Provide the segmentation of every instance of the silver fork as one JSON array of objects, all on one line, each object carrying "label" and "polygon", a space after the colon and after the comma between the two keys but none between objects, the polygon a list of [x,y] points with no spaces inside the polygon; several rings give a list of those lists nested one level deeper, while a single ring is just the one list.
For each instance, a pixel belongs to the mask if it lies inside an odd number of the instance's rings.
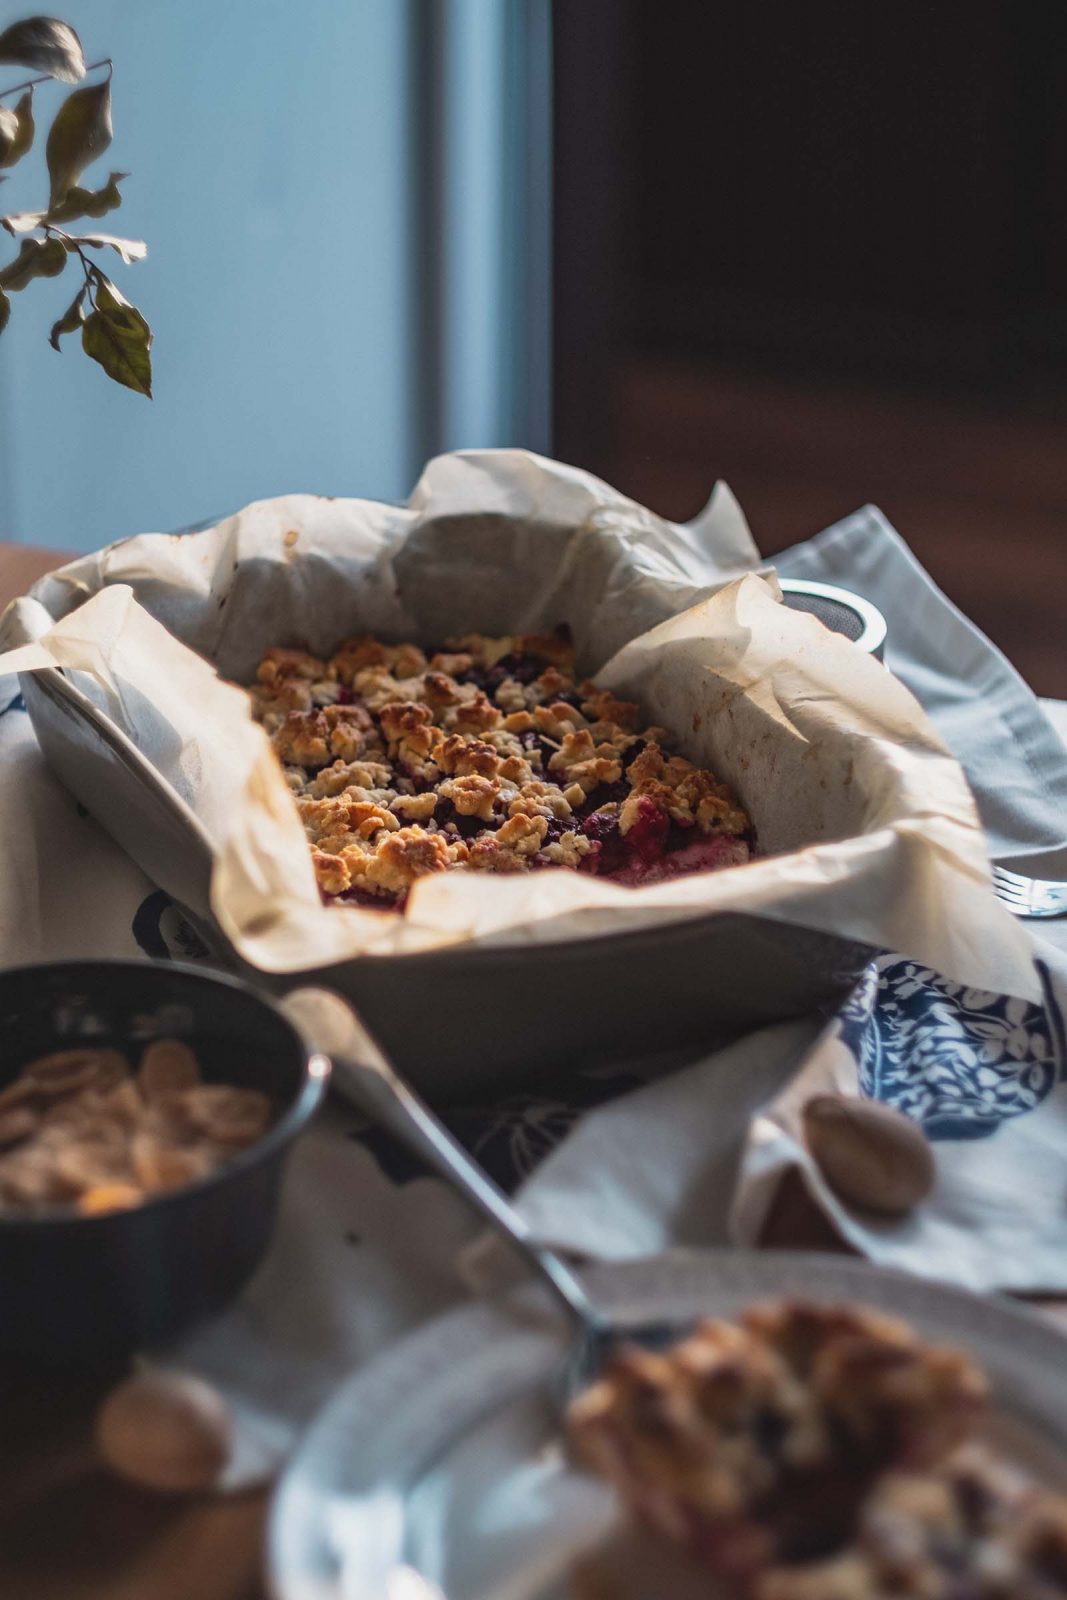
[{"label": "silver fork", "polygon": [[560,1385],[564,1404],[596,1378],[608,1357],[622,1344],[635,1343],[654,1349],[673,1343],[688,1329],[665,1318],[636,1321],[610,1315],[592,1302],[576,1275],[559,1255],[537,1242],[520,1213],[417,1095],[405,1084],[351,1007],[339,996],[327,990],[309,987],[290,992],[280,1002],[281,1008],[311,1047],[331,1057],[336,1088],[392,1134],[475,1208],[498,1234],[508,1240],[546,1284],[570,1324],[574,1336],[567,1352]]},{"label": "silver fork", "polygon": [[995,865],[992,872],[995,894],[1017,917],[1049,918],[1067,915],[1067,883],[1032,878]]}]

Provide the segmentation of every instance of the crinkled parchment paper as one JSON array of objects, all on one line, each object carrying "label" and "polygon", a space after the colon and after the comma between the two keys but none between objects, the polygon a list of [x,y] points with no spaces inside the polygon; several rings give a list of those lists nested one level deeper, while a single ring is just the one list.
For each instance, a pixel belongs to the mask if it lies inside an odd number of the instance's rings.
[{"label": "crinkled parchment paper", "polygon": [[[754,574],[759,558],[735,501],[721,485],[702,515],[686,526],[666,522],[588,475],[517,450],[443,456],[430,463],[406,507],[299,495],[257,503],[202,534],[140,536],[73,563],[10,607],[0,631],[0,673],[59,666],[115,720],[197,816],[214,850],[211,906],[240,955],[266,971],[296,971],[360,955],[416,951],[468,941],[532,944],[656,926],[721,910],[745,911],[907,953],[961,983],[1035,998],[1040,991],[1025,936],[990,891],[984,840],[965,780],[915,700],[881,665],[809,617],[783,607],[773,584]],[[743,867],[634,890],[561,870],[511,876],[455,872],[419,881],[403,917],[321,904],[298,817],[266,741],[240,692],[215,675],[247,682],[268,645],[298,643],[324,653],[355,631],[434,644],[457,632],[547,631],[563,621],[572,627],[582,669],[642,704],[650,720],[674,730],[686,755],[726,778],[743,798],[768,856]]]}]

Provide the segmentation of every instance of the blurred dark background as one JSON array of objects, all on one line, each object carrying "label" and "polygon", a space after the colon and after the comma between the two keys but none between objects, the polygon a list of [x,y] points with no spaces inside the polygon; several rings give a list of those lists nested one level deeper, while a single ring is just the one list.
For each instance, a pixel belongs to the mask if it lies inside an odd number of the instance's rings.
[{"label": "blurred dark background", "polygon": [[1067,538],[1067,21],[1063,10],[997,0],[869,8],[828,0],[797,6],[721,6],[691,0],[560,0],[554,5],[554,454],[589,468],[669,517],[686,519],[702,506],[715,476],[729,480],[767,554],[806,537],[869,500],[881,506],[944,589],[997,641],[1040,693],[1067,697]]}]

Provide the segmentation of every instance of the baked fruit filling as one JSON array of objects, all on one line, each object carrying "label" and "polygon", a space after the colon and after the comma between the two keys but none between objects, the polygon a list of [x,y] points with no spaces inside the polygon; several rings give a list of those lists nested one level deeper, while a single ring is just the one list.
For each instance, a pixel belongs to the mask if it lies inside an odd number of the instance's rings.
[{"label": "baked fruit filling", "polygon": [[878,1600],[889,1596],[918,1600],[1054,1600],[1067,1594],[1067,1504],[1062,1497],[1041,1489],[979,1449],[967,1449],[927,1473],[892,1473],[879,1482],[861,1509],[854,1535],[843,1549],[828,1560],[765,1571],[753,1587],[754,1600]]},{"label": "baked fruit filling", "polygon": [[1067,1524],[1062,1501],[1014,1480],[1008,1470],[975,1453],[971,1441],[983,1417],[987,1388],[983,1374],[959,1351],[925,1344],[903,1323],[857,1307],[819,1308],[789,1302],[750,1310],[737,1325],[709,1321],[664,1354],[633,1348],[621,1351],[569,1410],[568,1435],[578,1459],[609,1482],[639,1520],[688,1550],[739,1591],[762,1600],[859,1600],[900,1595],[945,1600],[1067,1595]]},{"label": "baked fruit filling", "polygon": [[387,645],[368,635],[347,640],[326,660],[295,649],[271,648],[261,661],[250,697],[281,764],[301,815],[323,897],[382,907],[401,906],[416,878],[449,869],[511,873],[563,866],[635,887],[747,862],[754,844],[751,822],[726,785],[672,750],[667,730],[644,725],[638,706],[575,676],[574,650],[565,629],[548,636],[462,636],[427,654],[411,644]]},{"label": "baked fruit filling", "polygon": [[1063,1498],[1040,1488],[981,1448],[967,1445],[938,1467],[922,1472],[893,1471],[877,1481],[859,1511],[854,1532],[838,1551],[827,1558],[766,1567],[742,1585],[718,1582],[705,1565],[630,1521],[581,1558],[571,1577],[571,1600],[709,1600],[740,1592],[752,1600],[1060,1600],[1067,1591],[1067,1515]]}]

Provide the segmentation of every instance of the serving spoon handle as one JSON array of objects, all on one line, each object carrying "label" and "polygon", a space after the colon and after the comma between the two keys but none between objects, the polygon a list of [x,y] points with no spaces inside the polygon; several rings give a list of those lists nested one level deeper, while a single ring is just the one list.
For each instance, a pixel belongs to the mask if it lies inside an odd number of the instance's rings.
[{"label": "serving spoon handle", "polygon": [[545,1282],[584,1341],[597,1345],[609,1334],[609,1326],[569,1267],[558,1254],[538,1242],[521,1214],[412,1089],[399,1076],[353,1009],[339,996],[328,990],[308,987],[292,991],[279,1002],[284,1012],[313,1047],[331,1057],[335,1085],[472,1205],[496,1232],[504,1236]]}]

